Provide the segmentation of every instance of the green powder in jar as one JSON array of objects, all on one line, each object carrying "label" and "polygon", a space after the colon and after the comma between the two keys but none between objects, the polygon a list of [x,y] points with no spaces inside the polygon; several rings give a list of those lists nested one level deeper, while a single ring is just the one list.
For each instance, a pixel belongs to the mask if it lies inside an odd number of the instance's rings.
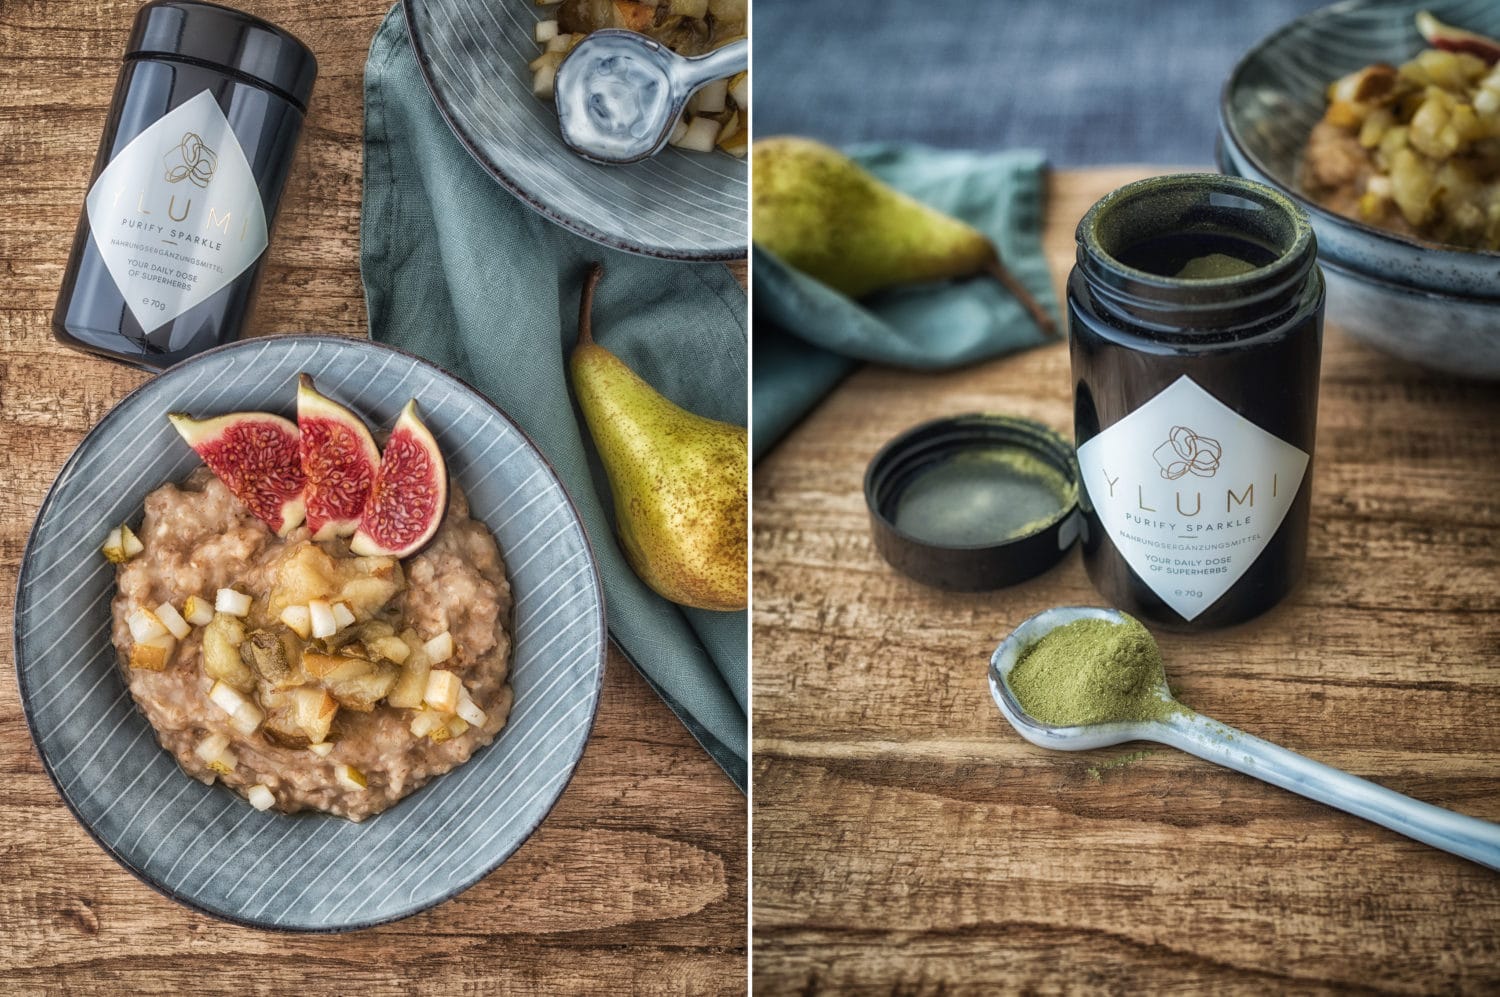
[{"label": "green powder in jar", "polygon": [[1008,677],[1008,683],[1026,714],[1046,724],[1063,727],[1109,722],[1159,720],[1182,708],[1173,701],[1161,699],[1156,691],[1165,685],[1164,667],[1158,646],[1143,625],[1127,616],[1122,624],[1099,618],[1084,618],[1054,629],[1026,650]]}]

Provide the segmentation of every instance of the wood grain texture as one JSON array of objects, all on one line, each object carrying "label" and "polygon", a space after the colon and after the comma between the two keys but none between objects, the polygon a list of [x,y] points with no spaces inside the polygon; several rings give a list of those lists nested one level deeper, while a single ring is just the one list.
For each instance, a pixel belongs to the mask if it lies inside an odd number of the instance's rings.
[{"label": "wood grain texture", "polygon": [[[290,936],[239,928],[187,911],[138,882],[111,860],[71,818],[42,770],[22,719],[12,667],[13,589],[30,522],[56,472],[85,432],[146,374],[62,349],[52,341],[48,323],[136,2],[7,0],[0,10],[0,273],[0,659],[0,992],[143,993],[224,992],[369,994],[538,992],[676,994],[739,993],[745,987],[747,862],[744,799],[619,654],[611,651],[597,726],[575,777],[541,830],[503,867],[457,899],[402,922],[347,936]],[[389,0],[236,0],[238,6],[283,25],[311,45],[320,61],[320,76],[265,272],[252,334],[298,329],[363,336],[366,322],[358,266],[363,64],[367,46]]]},{"label": "wood grain texture", "polygon": [[[1072,388],[1063,344],[952,373],[925,375],[871,367],[857,372],[755,469],[754,975],[756,992],[942,994],[1007,991],[1198,992],[1494,992],[1500,985],[1500,876],[1307,800],[1161,747],[1110,769],[1142,745],[1078,754],[1050,753],[1023,742],[1002,720],[988,695],[985,666],[994,647],[1024,617],[1054,604],[1099,604],[1076,552],[1040,579],[1000,592],[958,596],[927,589],[892,572],[871,548],[861,484],[867,460],[896,432],[925,419],[981,409],[1027,415],[1069,432]],[[1326,339],[1308,572],[1289,601],[1259,620],[1214,634],[1159,635],[1172,679],[1186,701],[1212,716],[1424,800],[1496,821],[1500,810],[1500,390],[1439,377],[1379,356],[1332,329]],[[1045,245],[1059,286],[1073,260],[1073,227],[1097,197],[1145,172],[1121,170],[1058,175],[1052,183]]]}]

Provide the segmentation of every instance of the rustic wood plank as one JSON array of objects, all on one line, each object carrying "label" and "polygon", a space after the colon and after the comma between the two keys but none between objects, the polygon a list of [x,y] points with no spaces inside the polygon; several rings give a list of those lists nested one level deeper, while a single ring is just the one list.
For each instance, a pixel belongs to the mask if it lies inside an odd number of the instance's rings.
[{"label": "rustic wood plank", "polygon": [[[618,654],[611,651],[598,724],[575,777],[543,828],[501,869],[452,902],[407,920],[347,937],[289,936],[238,928],[189,912],[142,885],[108,858],[70,817],[41,768],[22,719],[14,681],[0,682],[0,860],[0,989],[6,992],[169,993],[213,991],[389,994],[527,992],[686,994],[743,992],[746,968],[746,839],[744,799]],[[46,489],[82,435],[146,374],[64,350],[52,341],[48,323],[131,18],[139,4],[120,0],[17,0],[0,9],[0,183],[7,209],[0,213],[0,482],[0,657],[10,666],[14,582],[32,519]],[[301,329],[363,336],[366,320],[358,268],[362,71],[367,45],[390,0],[348,0],[311,4],[282,0],[239,0],[238,5],[287,27],[315,48],[321,72],[251,325],[252,334]]]},{"label": "rustic wood plank", "polygon": [[[1500,987],[1500,876],[1377,827],[1163,747],[1137,757],[1141,744],[1077,755],[1048,753],[1017,738],[989,701],[987,656],[1020,619],[1052,604],[1098,604],[1076,552],[1045,576],[1006,591],[971,595],[938,593],[894,574],[871,548],[861,486],[866,461],[895,433],[926,418],[977,410],[1021,413],[1067,431],[1072,423],[1067,347],[1058,345],[965,370],[927,375],[871,367],[856,373],[755,469],[754,971],[756,992],[925,994],[1084,989],[1114,992],[1479,992]],[[1384,358],[1330,329],[1325,348],[1309,571],[1289,601],[1258,621],[1207,635],[1158,634],[1179,694],[1208,714],[1423,799],[1500,821],[1500,395],[1490,386],[1457,382]],[[1123,169],[1054,176],[1045,245],[1059,287],[1073,259],[1073,227],[1097,196],[1147,171]]]}]

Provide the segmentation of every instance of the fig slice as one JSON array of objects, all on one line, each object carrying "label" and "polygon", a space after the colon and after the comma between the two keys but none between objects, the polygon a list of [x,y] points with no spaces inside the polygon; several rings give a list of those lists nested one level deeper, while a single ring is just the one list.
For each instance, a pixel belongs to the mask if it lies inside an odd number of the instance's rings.
[{"label": "fig slice", "polygon": [[305,481],[299,454],[299,430],[290,420],[266,412],[241,412],[199,420],[182,413],[171,413],[167,416],[180,435],[239,500],[281,537],[302,523],[305,515],[303,492]]},{"label": "fig slice", "polygon": [[403,409],[385,446],[369,500],[364,509],[359,526],[350,543],[350,549],[355,555],[404,558],[419,551],[437,531],[447,507],[448,485],[445,461],[435,439],[419,417],[416,403],[413,399]]},{"label": "fig slice", "polygon": [[1467,53],[1478,57],[1488,64],[1493,65],[1500,61],[1500,41],[1480,34],[1451,26],[1442,22],[1428,11],[1422,11],[1416,14],[1416,27],[1424,39],[1434,48],[1457,53]]},{"label": "fig slice", "polygon": [[297,403],[297,424],[301,434],[299,450],[302,470],[306,478],[304,497],[306,508],[306,523],[316,541],[352,535],[358,526],[380,462],[380,451],[364,422],[349,409],[318,392],[310,375],[304,373],[299,376]]}]

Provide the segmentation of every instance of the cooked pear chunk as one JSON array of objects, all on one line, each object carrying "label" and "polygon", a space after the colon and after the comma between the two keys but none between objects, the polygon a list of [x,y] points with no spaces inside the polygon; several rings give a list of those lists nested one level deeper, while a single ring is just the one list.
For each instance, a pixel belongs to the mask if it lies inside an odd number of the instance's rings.
[{"label": "cooked pear chunk", "polygon": [[388,695],[400,677],[402,669],[389,662],[360,662],[365,668],[360,672],[346,677],[335,672],[323,680],[328,691],[342,707],[359,712],[370,712],[376,703]]},{"label": "cooked pear chunk", "polygon": [[240,619],[224,614],[216,614],[204,629],[202,636],[202,659],[204,675],[225,683],[242,692],[253,690],[255,683],[255,674],[242,660],[239,649],[246,636]]},{"label": "cooked pear chunk", "polygon": [[169,634],[164,633],[133,644],[129,659],[131,669],[149,671],[164,671],[176,648],[176,640]]},{"label": "cooked pear chunk", "polygon": [[292,691],[295,721],[313,745],[325,742],[338,708],[338,702],[324,689],[311,686],[304,686]]}]

